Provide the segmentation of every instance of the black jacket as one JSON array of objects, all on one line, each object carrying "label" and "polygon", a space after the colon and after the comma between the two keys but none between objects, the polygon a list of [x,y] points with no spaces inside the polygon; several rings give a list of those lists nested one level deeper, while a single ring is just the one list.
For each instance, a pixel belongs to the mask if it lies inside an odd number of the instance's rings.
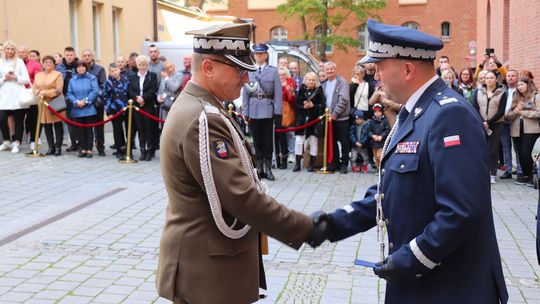
[{"label": "black jacket", "polygon": [[[384,144],[386,138],[390,132],[390,127],[388,121],[384,115],[380,119],[372,118],[374,119],[369,119],[368,124],[368,135],[370,139],[371,147],[374,148],[382,148]],[[372,138],[373,135],[378,135],[382,136],[382,140],[378,142],[374,141]]]},{"label": "black jacket", "polygon": [[[157,103],[157,96],[158,86],[157,77],[155,73],[147,71],[143,85],[143,92],[142,96],[144,103],[143,109],[149,109],[154,107]],[[129,80],[128,93],[128,97],[133,100],[135,106],[139,106],[136,102],[136,97],[140,95],[139,78],[139,74],[134,74]]]},{"label": "black jacket", "polygon": [[[304,124],[317,118],[323,114],[323,110],[325,106],[325,99],[322,86],[320,86],[313,90],[309,90],[305,85],[301,85],[295,104],[296,116],[296,126],[304,125]],[[313,127],[308,128],[306,133],[302,130],[295,131],[295,135],[304,135],[308,136],[313,134]],[[311,99],[315,107],[308,109],[303,109],[304,101]]]}]

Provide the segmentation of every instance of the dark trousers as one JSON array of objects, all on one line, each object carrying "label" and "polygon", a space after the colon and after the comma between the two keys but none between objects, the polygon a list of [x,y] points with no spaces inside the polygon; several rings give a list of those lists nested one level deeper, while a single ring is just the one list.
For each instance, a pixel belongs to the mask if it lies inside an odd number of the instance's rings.
[{"label": "dark trousers", "polygon": [[[80,150],[85,150],[92,151],[93,145],[93,135],[92,128],[86,127],[75,127],[77,134],[77,142],[78,140]],[[94,123],[97,117],[94,116],[88,116],[86,117],[78,117],[74,118],[75,123],[76,122],[85,124]]]},{"label": "dark trousers", "polygon": [[523,121],[520,121],[520,133],[518,155],[522,170],[523,176],[531,177],[533,173],[533,166],[532,151],[535,144],[540,134],[536,133],[530,134],[523,134]]},{"label": "dark trousers", "polygon": [[[73,126],[74,125],[67,123],[68,128],[68,132],[70,137],[71,145],[73,147],[78,147],[78,131],[77,127]],[[69,119],[74,120],[75,120],[71,115],[71,110],[73,106],[72,103],[66,100],[66,112]]]},{"label": "dark trousers", "polygon": [[499,153],[500,142],[504,126],[504,122],[498,122],[493,124],[491,128],[492,134],[488,136],[488,143],[490,164],[490,171],[491,175],[496,176],[498,167]]},{"label": "dark trousers", "polygon": [[268,118],[266,119],[251,119],[249,127],[250,131],[252,135],[257,160],[272,159],[273,147],[273,118]]},{"label": "dark trousers", "polygon": [[[139,141],[141,151],[148,151],[151,153],[155,152],[155,136],[157,127],[157,123],[151,119],[135,111],[134,115],[135,121],[137,125]],[[146,107],[142,109],[150,114],[155,116],[154,110],[153,106],[151,107]]]},{"label": "dark trousers", "polygon": [[[332,121],[333,150],[333,162],[336,170],[341,166],[347,166],[349,161],[349,157],[350,145],[348,135],[348,130],[349,124],[348,119],[344,121]],[[339,151],[338,142],[341,144],[341,151]]]},{"label": "dark trousers", "polygon": [[[104,151],[104,144],[105,140],[104,135],[104,125],[102,125],[94,127],[94,137],[96,148],[99,151]],[[100,106],[96,107],[97,112],[96,117],[96,122],[98,122],[103,121],[104,113],[104,107],[103,102]],[[101,98],[103,97],[99,97],[97,98]]]},{"label": "dark trousers", "polygon": [[[274,137],[275,150],[276,156],[276,161],[279,156],[280,153],[282,157],[284,157],[288,156],[288,150],[287,133],[280,132],[275,132]],[[279,129],[283,128],[282,123],[282,115],[277,115],[275,121],[275,129]]]},{"label": "dark trousers", "polygon": [[4,141],[10,141],[10,134],[8,124],[8,117],[13,114],[15,121],[15,135],[14,140],[21,142],[23,134],[24,128],[24,118],[28,109],[19,109],[17,110],[0,110],[0,130],[2,134]]},{"label": "dark trousers", "polygon": [[32,105],[27,111],[26,115],[25,124],[26,132],[30,134],[30,142],[34,142],[36,133],[36,128],[38,116],[38,106],[36,105]]},{"label": "dark trousers", "polygon": [[[63,126],[62,122],[56,122],[58,123],[43,124],[44,129],[49,149],[55,148],[57,150],[61,149],[62,144],[63,140]],[[54,130],[54,135],[53,132],[53,128]]]},{"label": "dark trousers", "polygon": [[113,134],[115,146],[117,147],[117,150],[124,149],[125,151],[126,140],[124,130],[125,129],[127,134],[127,125],[128,127],[127,115],[124,113],[116,119],[112,121],[113,129]]}]

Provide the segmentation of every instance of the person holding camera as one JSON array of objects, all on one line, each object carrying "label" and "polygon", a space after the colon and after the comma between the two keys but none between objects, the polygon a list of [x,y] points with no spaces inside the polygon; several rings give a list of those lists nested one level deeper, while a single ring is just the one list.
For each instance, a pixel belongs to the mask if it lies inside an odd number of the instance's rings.
[{"label": "person holding camera", "polygon": [[500,84],[504,84],[506,77],[507,70],[505,66],[500,62],[495,54],[495,50],[492,48],[487,48],[482,63],[477,66],[475,72],[475,78],[478,78],[478,75],[481,70],[485,70],[494,72],[497,78],[497,82]]},{"label": "person holding camera", "polygon": [[491,175],[490,180],[491,184],[495,184],[498,166],[498,161],[500,141],[504,126],[504,116],[507,97],[504,88],[499,85],[496,74],[492,71],[487,71],[485,78],[485,86],[480,87],[472,96],[472,104],[479,113],[482,118],[484,127],[488,135],[488,141],[490,165],[490,169]]},{"label": "person holding camera", "polygon": [[519,162],[523,173],[522,176],[517,178],[516,184],[523,185],[534,186],[532,176],[533,164],[532,151],[536,141],[540,135],[540,127],[538,121],[540,114],[540,98],[530,78],[520,78],[510,109],[505,116],[506,120],[511,121],[511,135],[516,146],[518,153]]}]

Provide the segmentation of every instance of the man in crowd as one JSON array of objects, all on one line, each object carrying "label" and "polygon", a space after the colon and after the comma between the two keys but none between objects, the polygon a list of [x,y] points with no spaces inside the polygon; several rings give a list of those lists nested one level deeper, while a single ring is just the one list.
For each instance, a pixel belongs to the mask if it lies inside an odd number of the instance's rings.
[{"label": "man in crowd", "polygon": [[[163,66],[164,62],[160,60],[160,54],[159,50],[157,46],[153,44],[151,44],[148,49],[148,55],[150,59],[148,70],[156,74],[157,75],[158,87],[160,87],[162,76]],[[159,150],[160,144],[160,129],[158,128],[158,124],[155,124],[154,135],[155,140],[154,141],[154,150]],[[159,104],[155,102],[154,109],[154,113],[159,113]]]},{"label": "man in crowd", "polygon": [[[259,300],[259,287],[266,289],[265,278],[260,246],[260,232],[265,233],[297,250],[311,231],[311,220],[305,215],[288,209],[267,195],[264,187],[254,173],[251,149],[233,118],[228,114],[222,102],[237,99],[244,84],[248,81],[247,72],[259,69],[253,62],[249,46],[250,24],[226,24],[221,26],[188,33],[194,35],[194,41],[211,39],[228,40],[235,46],[242,44],[241,48],[231,50],[215,45],[211,51],[206,43],[195,43],[193,59],[194,76],[170,110],[163,132],[161,163],[164,183],[168,193],[167,215],[160,244],[159,261],[156,276],[157,294],[176,303],[253,303]],[[259,56],[259,67],[263,56]]]},{"label": "man in crowd", "polygon": [[138,70],[135,59],[138,57],[138,53],[134,52],[131,52],[128,59],[128,64],[127,68],[133,72],[133,74],[137,74]]},{"label": "man in crowd", "polygon": [[288,68],[289,64],[287,57],[283,56],[278,59],[278,65],[279,67],[283,67]]},{"label": "man in crowd", "polygon": [[[34,78],[36,74],[42,71],[42,67],[40,63],[29,58],[29,48],[23,45],[18,48],[18,55],[24,62],[26,66],[29,75],[30,83],[26,86],[29,87],[34,83]],[[38,117],[38,105],[31,105],[27,111],[26,116],[25,125],[26,131],[30,136],[30,150],[34,150],[35,146],[34,140],[35,140],[36,125]]]},{"label": "man in crowd", "polygon": [[[75,72],[74,70],[76,62],[79,60],[76,56],[74,47],[69,46],[64,49],[64,58],[62,59],[62,63],[58,64],[56,68],[62,75],[64,80],[63,93],[65,97],[67,95],[68,85],[70,80],[72,76]],[[67,152],[71,152],[78,151],[77,133],[77,129],[71,124],[67,124],[70,138],[71,146],[66,149]],[[71,120],[71,111],[72,105],[69,101],[66,105],[66,114]]]},{"label": "man in crowd", "polygon": [[[377,76],[391,99],[403,105],[398,120],[388,138],[381,165],[378,185],[370,187],[362,200],[353,202],[329,214],[320,212],[313,215],[314,226],[323,233],[309,235],[316,237],[307,240],[313,246],[317,246],[324,240],[337,241],[377,226],[381,237],[388,234],[388,257],[384,259],[385,239],[380,240],[381,261],[374,266],[374,273],[387,281],[384,303],[452,303],[506,303],[508,298],[494,226],[491,204],[487,138],[480,117],[464,97],[451,89],[435,74],[433,62],[437,53],[444,45],[440,39],[408,28],[382,24],[368,19],[370,48],[363,62],[376,62]],[[382,44],[389,47],[381,49],[373,46]],[[412,47],[416,52],[406,51]]]},{"label": "man in crowd", "polygon": [[[501,138],[501,142],[503,154],[505,168],[505,172],[500,176],[500,179],[511,179],[513,166],[512,161],[512,139],[510,135],[510,129],[511,123],[505,120],[503,132]],[[510,110],[516,90],[517,83],[519,79],[519,75],[517,70],[511,69],[506,74],[506,81],[507,85],[505,89],[507,94],[507,98],[506,102],[505,113],[506,113]],[[521,174],[521,169],[518,156],[516,158],[516,170],[519,177]],[[514,145],[515,153],[517,155],[519,155],[516,145]]]},{"label": "man in crowd", "polygon": [[181,87],[181,90],[184,90],[183,89],[191,78],[192,76],[191,68],[192,62],[192,53],[189,53],[184,55],[183,60],[184,69],[180,72],[183,74],[183,79]]},{"label": "man in crowd", "polygon": [[[98,96],[94,104],[97,110],[97,115],[96,113],[97,120],[95,121],[99,122],[103,121],[104,117],[104,106],[102,90],[104,84],[107,78],[106,77],[105,69],[100,65],[95,63],[93,51],[89,49],[85,49],[82,54],[83,59],[88,67],[88,73],[94,75],[97,80],[99,88]],[[105,156],[105,148],[104,125],[94,127],[94,139],[97,151],[99,156]]]},{"label": "man in crowd", "polygon": [[[326,107],[330,110],[332,122],[333,150],[333,164],[330,164],[329,169],[332,171],[339,170],[341,174],[347,174],[348,169],[350,145],[348,135],[349,119],[350,105],[349,86],[346,80],[342,77],[336,74],[336,66],[335,62],[327,61],[324,66],[327,79],[322,85],[326,100]],[[339,150],[338,144],[339,142],[341,150]]]},{"label": "man in crowd", "polygon": [[125,57],[121,55],[117,56],[117,57],[115,62],[120,72],[121,77],[122,77],[128,80],[134,74],[132,70],[128,68],[127,63],[127,61]]},{"label": "man in crowd", "polygon": [[272,165],[273,143],[274,117],[275,119],[276,128],[281,127],[282,105],[282,90],[277,68],[267,64],[268,54],[268,46],[264,44],[255,44],[253,47],[254,56],[257,69],[249,74],[249,84],[246,85],[243,91],[242,113],[245,118],[249,120],[250,133],[252,134],[256,155],[256,162],[257,172],[260,178],[266,178],[273,181],[275,178],[271,170]]}]

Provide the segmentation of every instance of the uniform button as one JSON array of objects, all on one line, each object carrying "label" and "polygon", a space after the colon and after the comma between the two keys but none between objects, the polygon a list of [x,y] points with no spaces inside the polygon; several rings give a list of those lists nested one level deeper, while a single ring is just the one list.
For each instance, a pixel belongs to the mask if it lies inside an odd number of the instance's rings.
[{"label": "uniform button", "polygon": [[381,171],[381,175],[384,175],[385,174],[385,170],[384,167]]},{"label": "uniform button", "polygon": [[435,95],[441,95],[443,93],[439,92]]},{"label": "uniform button", "polygon": [[384,195],[382,192],[380,195],[381,201],[384,200]]},{"label": "uniform button", "polygon": [[405,167],[404,163],[403,165],[402,163],[400,166],[400,169],[404,169]]},{"label": "uniform button", "polygon": [[420,279],[421,278],[424,276],[421,274],[416,274],[416,278]]},{"label": "uniform button", "polygon": [[389,249],[393,249],[394,245],[391,241],[389,244]]},{"label": "uniform button", "polygon": [[294,243],[290,242],[289,241],[288,246],[292,247],[294,245],[292,244]]},{"label": "uniform button", "polygon": [[385,219],[385,224],[388,225],[389,225],[389,219]]}]

